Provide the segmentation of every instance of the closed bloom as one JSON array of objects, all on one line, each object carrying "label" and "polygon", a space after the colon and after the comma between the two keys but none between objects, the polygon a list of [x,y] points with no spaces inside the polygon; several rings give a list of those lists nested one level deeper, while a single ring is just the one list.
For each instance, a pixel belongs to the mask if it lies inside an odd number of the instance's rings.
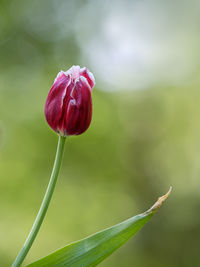
[{"label": "closed bloom", "polygon": [[70,135],[78,135],[86,131],[90,124],[92,116],[92,98],[91,96],[92,90],[95,84],[95,80],[93,74],[89,72],[87,68],[81,68],[78,66],[73,66],[66,72],[62,71],[58,74],[49,92],[45,105],[45,116],[48,123],[52,129],[58,133],[63,136]]}]

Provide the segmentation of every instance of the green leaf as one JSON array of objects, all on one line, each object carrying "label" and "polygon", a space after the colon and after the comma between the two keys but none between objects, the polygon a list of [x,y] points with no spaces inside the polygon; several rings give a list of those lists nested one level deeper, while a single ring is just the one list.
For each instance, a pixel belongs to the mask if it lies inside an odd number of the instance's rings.
[{"label": "green leaf", "polygon": [[125,221],[110,228],[104,230],[86,238],[76,242],[70,244],[63,248],[58,250],[47,256],[31,264],[27,265],[27,267],[90,267],[95,266],[106,258],[121,246],[137,232],[144,224],[148,222],[153,215],[158,209],[162,204],[162,203],[169,195],[171,191],[171,186],[169,192],[157,200],[157,201],[150,209],[143,213],[135,216]]}]

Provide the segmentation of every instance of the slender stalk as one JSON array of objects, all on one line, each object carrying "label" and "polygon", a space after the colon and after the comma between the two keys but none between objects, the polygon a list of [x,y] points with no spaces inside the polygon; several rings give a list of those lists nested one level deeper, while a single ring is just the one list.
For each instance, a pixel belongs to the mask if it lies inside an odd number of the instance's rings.
[{"label": "slender stalk", "polygon": [[63,137],[59,136],[56,155],[53,167],[52,172],[48,186],[44,197],[40,208],[34,223],[28,236],[24,244],[11,267],[20,267],[30,249],[35,239],[43,221],[49,205],[51,199],[54,191],[57,179],[61,164],[64,147],[65,141],[65,137]]}]

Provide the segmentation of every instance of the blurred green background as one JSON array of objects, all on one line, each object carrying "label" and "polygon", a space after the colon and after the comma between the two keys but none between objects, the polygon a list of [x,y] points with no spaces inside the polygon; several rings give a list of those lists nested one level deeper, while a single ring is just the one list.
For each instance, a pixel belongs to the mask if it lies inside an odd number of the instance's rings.
[{"label": "blurred green background", "polygon": [[48,126],[44,117],[44,104],[49,90],[57,74],[61,69],[66,70],[73,65],[87,66],[94,74],[96,79],[96,86],[93,92],[93,120],[88,132],[78,137],[70,137],[67,141],[62,168],[53,199],[40,232],[24,263],[29,263],[68,243],[84,237],[128,218],[149,208],[157,198],[168,190],[169,186],[173,185],[173,192],[158,214],[130,241],[101,264],[102,267],[138,266],[143,267],[195,267],[200,265],[199,247],[200,233],[200,95],[200,37],[199,33],[200,21],[199,12],[200,4],[199,0],[183,1],[159,1],[153,0],[135,1],[125,1],[31,0],[0,0],[0,7],[0,250],[0,266],[10,266],[26,238],[38,210],[48,182],[56,150],[57,136]]}]

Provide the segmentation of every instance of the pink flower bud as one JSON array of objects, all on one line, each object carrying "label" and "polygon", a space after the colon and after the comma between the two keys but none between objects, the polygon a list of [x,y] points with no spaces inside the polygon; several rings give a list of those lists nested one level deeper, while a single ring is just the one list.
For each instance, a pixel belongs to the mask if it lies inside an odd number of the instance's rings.
[{"label": "pink flower bud", "polygon": [[78,135],[86,131],[90,124],[92,116],[92,96],[91,98],[92,89],[95,84],[95,80],[93,74],[89,72],[87,68],[81,68],[78,66],[72,66],[69,70],[65,72],[63,71],[59,72],[51,88],[46,101],[45,106],[45,116],[48,123],[52,129],[58,133],[63,136],[70,135]]}]

